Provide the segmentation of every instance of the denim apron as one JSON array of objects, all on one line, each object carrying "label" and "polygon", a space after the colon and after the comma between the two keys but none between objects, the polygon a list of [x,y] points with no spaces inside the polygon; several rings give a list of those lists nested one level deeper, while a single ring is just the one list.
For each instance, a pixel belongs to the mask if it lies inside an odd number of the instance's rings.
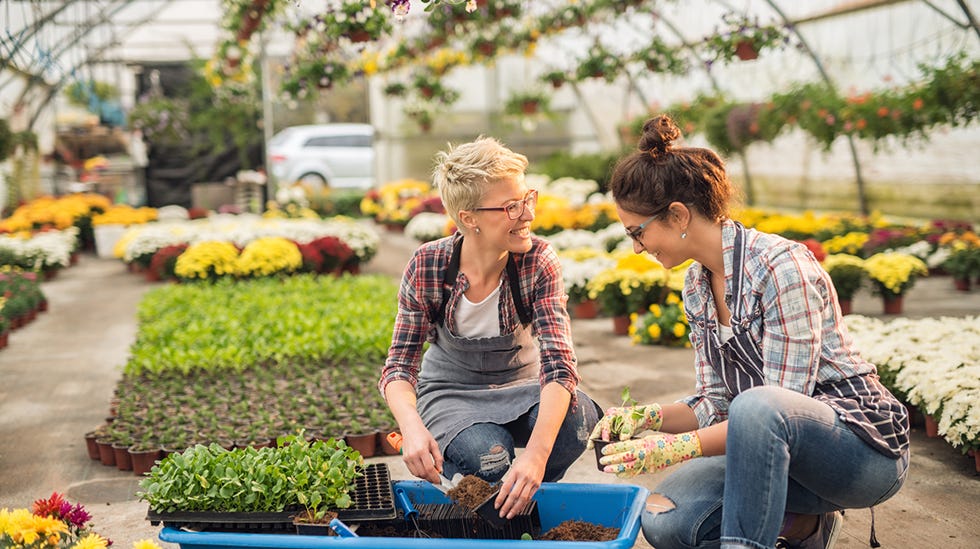
[{"label": "denim apron", "polygon": [[[836,411],[839,418],[859,437],[880,453],[897,458],[908,443],[908,421],[906,408],[880,384],[876,375],[867,374],[822,383],[816,386],[811,397],[826,403]],[[707,341],[707,353],[711,366],[722,380],[732,398],[747,389],[765,384],[762,352],[749,331],[749,327],[763,314],[761,308],[750,311],[744,311],[744,300],[735,298],[730,320],[733,336],[723,343],[718,335],[716,321],[705,322],[704,331]],[[745,279],[743,265],[745,260],[744,227],[736,222],[733,252],[733,271],[732,296],[741,296]]]},{"label": "denim apron", "polygon": [[452,259],[445,275],[443,298],[440,312],[436,318],[436,338],[423,356],[417,389],[417,408],[424,423],[444,452],[457,434],[476,423],[507,424],[527,413],[540,399],[540,352],[532,334],[529,317],[524,308],[517,277],[517,271],[512,258],[508,258],[507,281],[522,321],[512,334],[475,338],[454,335],[444,319],[449,293],[446,289],[456,285],[462,237],[455,244]]}]

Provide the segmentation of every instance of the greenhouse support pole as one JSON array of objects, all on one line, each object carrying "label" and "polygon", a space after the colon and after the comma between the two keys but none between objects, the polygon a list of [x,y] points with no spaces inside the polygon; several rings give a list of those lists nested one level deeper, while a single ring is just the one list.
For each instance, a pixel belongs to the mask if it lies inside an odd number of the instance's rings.
[{"label": "greenhouse support pole", "polygon": [[964,0],[957,0],[957,3],[965,14],[970,25],[979,39],[980,39],[980,26],[977,21],[969,7]]},{"label": "greenhouse support pole", "polygon": [[[790,29],[797,38],[809,57],[813,60],[818,71],[824,81],[836,89],[836,87],[826,71],[822,63],[793,23],[776,4],[775,0],[766,0],[766,2],[779,16]],[[860,161],[854,141],[853,135],[848,134],[847,137],[849,147],[855,172],[860,212],[864,215],[869,215],[870,211],[868,206],[864,182],[862,174]]]},{"label": "greenhouse support pole", "polygon": [[262,157],[263,167],[266,173],[266,189],[268,198],[274,196],[278,189],[278,181],[273,178],[267,157],[268,145],[274,134],[274,114],[271,93],[271,70],[268,57],[267,46],[267,32],[260,32],[259,37],[260,50],[259,55],[261,79],[262,122],[263,134],[263,144]]}]

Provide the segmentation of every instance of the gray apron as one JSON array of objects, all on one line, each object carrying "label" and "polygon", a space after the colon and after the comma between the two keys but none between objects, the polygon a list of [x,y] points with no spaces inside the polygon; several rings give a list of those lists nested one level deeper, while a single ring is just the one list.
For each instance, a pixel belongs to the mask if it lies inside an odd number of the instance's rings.
[{"label": "gray apron", "polygon": [[[858,436],[876,450],[887,456],[898,457],[908,444],[908,425],[907,410],[878,380],[875,374],[865,374],[834,381],[827,381],[816,386],[812,397],[829,405],[837,412],[839,418]],[[743,266],[745,253],[743,225],[736,223],[733,251],[733,282],[732,295],[736,296],[730,322],[734,336],[723,343],[718,335],[715,321],[698,322],[706,336],[709,362],[733,397],[752,387],[765,385],[762,352],[747,328],[762,314],[762,310],[744,311],[742,296],[744,280]]]},{"label": "gray apron", "polygon": [[512,257],[508,259],[507,269],[508,285],[522,321],[512,334],[478,338],[459,337],[452,333],[445,318],[445,311],[450,294],[449,289],[456,284],[462,238],[458,238],[443,283],[443,299],[436,317],[436,338],[423,356],[417,387],[417,408],[422,420],[443,451],[462,430],[478,423],[506,424],[518,419],[540,401],[540,353],[530,327],[530,317],[525,308],[519,287],[517,270]]}]

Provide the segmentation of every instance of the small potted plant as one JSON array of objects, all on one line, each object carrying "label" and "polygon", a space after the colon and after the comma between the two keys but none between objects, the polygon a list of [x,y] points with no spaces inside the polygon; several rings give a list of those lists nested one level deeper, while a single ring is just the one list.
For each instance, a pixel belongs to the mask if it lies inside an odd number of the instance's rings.
[{"label": "small potted plant", "polygon": [[[623,418],[618,416],[612,419],[610,426],[610,441],[597,440],[593,440],[594,451],[598,470],[603,471],[604,467],[599,461],[603,457],[602,450],[609,444],[614,443],[619,441],[619,435],[623,430]],[[630,391],[628,387],[624,387],[621,393],[621,402],[620,407],[625,408],[632,408],[631,413],[635,421],[643,417],[643,412],[636,409],[637,401],[630,396]]]},{"label": "small potted plant", "polygon": [[540,80],[549,84],[555,89],[561,88],[568,79],[568,76],[565,71],[559,70],[553,70],[541,75]]},{"label": "small potted plant", "polygon": [[730,61],[736,57],[742,60],[751,60],[756,59],[762,50],[784,46],[788,43],[788,35],[782,27],[773,24],[761,25],[758,18],[750,19],[747,15],[731,12],[721,16],[726,26],[705,39],[704,46],[713,61]]},{"label": "small potted plant", "polygon": [[928,268],[922,260],[912,255],[894,252],[882,252],[872,256],[865,261],[865,267],[872,284],[873,293],[883,298],[884,310],[885,314],[901,314],[903,306],[902,297],[914,284],[918,276],[928,276]]},{"label": "small potted plant", "polygon": [[504,112],[509,115],[516,116],[532,116],[540,112],[545,112],[549,110],[550,98],[547,94],[540,90],[536,89],[529,89],[512,93],[505,103],[504,108]]},{"label": "small potted plant", "polygon": [[852,301],[854,296],[863,284],[867,274],[863,260],[859,257],[847,254],[830,254],[822,261],[822,266],[829,274],[836,290],[842,314],[846,315],[852,313]]},{"label": "small potted plant", "polygon": [[656,303],[649,306],[647,312],[639,316],[630,328],[630,335],[633,342],[638,344],[671,346],[678,347],[690,347],[689,335],[690,330],[680,297],[674,292],[670,292],[664,303]]}]

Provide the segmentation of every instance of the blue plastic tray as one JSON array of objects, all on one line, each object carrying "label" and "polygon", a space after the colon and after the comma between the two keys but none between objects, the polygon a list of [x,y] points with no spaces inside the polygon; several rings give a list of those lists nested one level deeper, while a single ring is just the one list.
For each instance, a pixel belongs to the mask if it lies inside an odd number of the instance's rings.
[{"label": "blue plastic tray", "polygon": [[[647,489],[633,485],[582,484],[569,483],[543,483],[534,497],[538,504],[543,533],[566,520],[577,520],[621,529],[617,539],[604,542],[588,542],[462,539],[430,539],[366,537],[349,538],[280,534],[250,534],[207,532],[187,532],[165,527],[158,536],[162,541],[179,544],[182,549],[230,549],[245,548],[268,549],[311,549],[352,547],[369,549],[452,548],[488,548],[525,547],[530,543],[537,547],[586,549],[590,548],[627,549],[633,546],[640,527],[640,518],[648,493]],[[425,481],[397,481],[394,485],[405,489],[414,504],[449,503],[445,495]]]}]

